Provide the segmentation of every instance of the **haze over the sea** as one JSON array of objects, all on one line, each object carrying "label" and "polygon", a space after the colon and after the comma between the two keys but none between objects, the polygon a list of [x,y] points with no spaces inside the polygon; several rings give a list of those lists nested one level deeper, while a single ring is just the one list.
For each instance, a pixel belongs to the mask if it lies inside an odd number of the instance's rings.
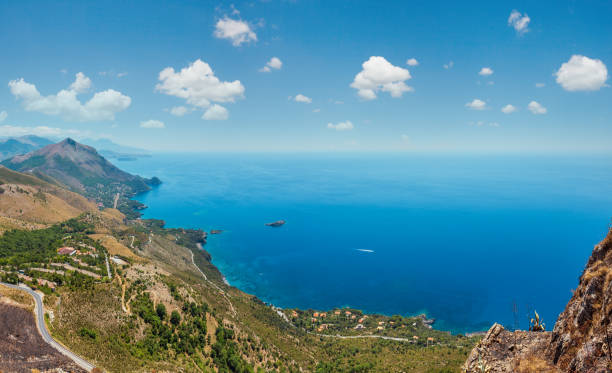
[{"label": "haze over the sea", "polygon": [[[410,315],[424,312],[437,319],[436,328],[461,332],[487,329],[493,321],[514,326],[513,303],[518,304],[520,327],[527,328],[527,311],[536,309],[551,327],[564,307],[592,249],[607,231],[612,203],[609,187],[612,182],[612,157],[470,156],[375,154],[168,154],[119,164],[123,169],[146,176],[157,175],[164,181],[160,187],[137,198],[149,206],[143,217],[164,219],[168,226],[224,230],[223,234],[210,236],[206,249],[231,284],[278,306],[323,309],[340,306],[350,306],[370,312]],[[281,219],[288,221],[282,228],[269,228],[263,224]]]}]

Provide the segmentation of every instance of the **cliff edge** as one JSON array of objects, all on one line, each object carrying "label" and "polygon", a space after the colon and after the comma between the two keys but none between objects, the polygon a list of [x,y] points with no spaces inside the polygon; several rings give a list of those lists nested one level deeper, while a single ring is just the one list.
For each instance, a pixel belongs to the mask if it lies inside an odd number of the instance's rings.
[{"label": "cliff edge", "polygon": [[585,269],[580,278],[578,286],[566,307],[557,320],[552,332],[532,332],[520,331],[510,332],[498,324],[493,325],[481,342],[473,349],[464,366],[464,372],[485,372],[492,373],[510,372],[529,373],[533,372],[592,373],[601,373],[612,372],[612,229],[606,238],[595,247]]}]

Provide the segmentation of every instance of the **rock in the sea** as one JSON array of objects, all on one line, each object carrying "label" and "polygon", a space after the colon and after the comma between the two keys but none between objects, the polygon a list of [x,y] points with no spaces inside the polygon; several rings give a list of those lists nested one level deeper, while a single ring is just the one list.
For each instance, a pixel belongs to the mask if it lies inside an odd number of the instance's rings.
[{"label": "rock in the sea", "polygon": [[265,224],[266,226],[275,227],[279,227],[285,224],[285,220],[279,220],[271,223],[267,223]]}]

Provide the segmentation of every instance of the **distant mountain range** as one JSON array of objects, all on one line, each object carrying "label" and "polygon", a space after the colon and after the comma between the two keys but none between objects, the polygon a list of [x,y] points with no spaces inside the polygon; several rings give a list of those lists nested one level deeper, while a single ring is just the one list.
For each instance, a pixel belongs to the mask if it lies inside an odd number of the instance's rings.
[{"label": "distant mountain range", "polygon": [[15,137],[0,139],[0,161],[20,154],[25,154],[51,144],[54,142],[45,138],[32,135]]},{"label": "distant mountain range", "polygon": [[[11,137],[0,139],[0,161],[19,155],[26,154],[57,142],[58,139],[50,139],[33,135],[27,135],[29,136]],[[82,139],[81,143],[97,149],[100,154],[108,158],[123,160],[132,160],[137,158],[148,157],[152,156],[149,151],[133,147],[121,145],[113,142],[107,139]]]},{"label": "distant mountain range", "polygon": [[132,160],[137,158],[150,157],[151,153],[146,150],[118,144],[108,139],[83,139],[79,141],[83,144],[88,145],[97,149],[99,153],[107,158],[122,160]]},{"label": "distant mountain range", "polygon": [[78,143],[72,139],[68,138],[58,143],[48,145],[24,155],[17,155],[0,163],[6,167],[17,171],[30,173],[49,181],[65,185],[72,190],[91,196],[98,196],[101,190],[121,193],[125,195],[131,195],[149,190],[150,186],[159,183],[158,179],[147,179],[122,171],[109,162],[92,147]]}]

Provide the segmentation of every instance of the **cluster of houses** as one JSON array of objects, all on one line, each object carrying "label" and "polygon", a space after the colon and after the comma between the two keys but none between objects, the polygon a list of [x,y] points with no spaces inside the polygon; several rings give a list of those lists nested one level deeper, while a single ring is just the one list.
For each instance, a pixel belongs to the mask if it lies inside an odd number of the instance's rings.
[{"label": "cluster of houses", "polygon": [[[337,310],[339,309],[329,312],[313,312],[309,318],[311,323],[316,325],[316,331],[321,332],[327,330],[335,325],[331,323],[325,323],[317,324],[318,322],[330,321],[341,317],[355,322],[357,324],[351,329],[358,330],[364,330],[368,328],[364,324],[369,316],[365,315],[355,314],[348,310]],[[383,332],[387,326],[394,329],[396,322],[391,320],[387,321],[382,320],[375,322],[375,332]],[[427,346],[432,345],[436,342],[433,337],[428,337],[424,340]],[[415,344],[419,344],[420,337],[414,334],[410,342]],[[296,319],[300,316],[296,310],[291,310],[290,317]],[[404,328],[408,326],[402,323],[400,326],[398,323],[397,327]],[[416,326],[416,321],[411,325]]]}]

